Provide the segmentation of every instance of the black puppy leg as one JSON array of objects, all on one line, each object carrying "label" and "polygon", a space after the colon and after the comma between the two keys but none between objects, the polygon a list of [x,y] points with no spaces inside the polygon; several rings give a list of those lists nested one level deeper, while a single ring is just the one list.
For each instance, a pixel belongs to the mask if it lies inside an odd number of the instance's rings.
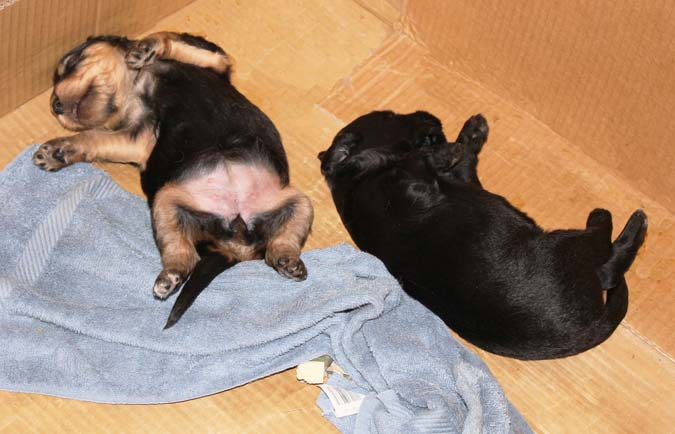
[{"label": "black puppy leg", "polygon": [[[604,209],[597,208],[592,211],[587,218],[586,229],[587,237],[584,238],[588,240],[584,245],[589,254],[587,261],[592,261],[591,266],[598,267],[605,263],[612,256],[612,243],[611,239],[612,231],[612,216],[610,212]],[[599,270],[597,273],[601,281],[603,288],[606,288],[605,284],[608,280]]]},{"label": "black puppy leg", "polygon": [[633,213],[621,233],[612,244],[612,254],[608,261],[600,267],[598,273],[604,288],[612,288],[618,285],[620,279],[625,273],[631,265],[636,255],[644,240],[647,229],[647,216],[641,209]]},{"label": "black puppy leg", "polygon": [[135,42],[125,55],[126,64],[131,68],[140,69],[151,64],[157,59],[168,59],[205,68],[209,68],[220,74],[229,75],[233,62],[231,58],[217,45],[201,37],[185,33],[163,32],[157,32]]},{"label": "black puppy leg", "polygon": [[587,225],[586,223],[587,230],[592,230],[599,234],[606,239],[611,242],[612,227],[612,217],[610,212],[604,209],[598,208],[592,211],[589,215],[587,219]]},{"label": "black puppy leg", "polygon": [[464,144],[470,152],[477,155],[481,150],[488,137],[489,129],[487,121],[481,114],[477,114],[468,119],[463,126],[455,142]]},{"label": "black puppy leg", "polygon": [[429,166],[443,183],[459,183],[472,184],[482,189],[477,174],[477,166],[478,160],[477,156],[487,139],[489,130],[486,119],[482,115],[477,114],[466,121],[455,142],[451,144],[440,145],[435,149]]}]

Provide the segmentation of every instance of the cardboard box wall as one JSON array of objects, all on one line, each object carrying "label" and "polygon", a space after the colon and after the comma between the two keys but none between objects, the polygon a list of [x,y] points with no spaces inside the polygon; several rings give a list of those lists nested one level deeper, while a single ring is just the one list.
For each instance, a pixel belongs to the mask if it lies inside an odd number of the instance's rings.
[{"label": "cardboard box wall", "polygon": [[[426,45],[441,62],[464,73],[501,94],[506,95],[559,133],[582,147],[583,151],[619,173],[647,194],[675,212],[675,146],[672,142],[675,133],[675,3],[630,1],[617,3],[609,0],[550,2],[536,6],[526,0],[515,0],[506,5],[496,0],[411,0],[357,0],[360,4],[392,23],[400,15],[417,40]],[[192,0],[100,0],[20,1],[0,0],[0,117],[50,86],[54,64],[60,55],[87,36],[106,33],[132,35],[146,29],[163,17],[188,4]]]},{"label": "cardboard box wall", "polygon": [[51,86],[51,80],[56,62],[64,53],[89,36],[99,34],[111,34],[134,35],[148,28],[163,17],[188,4],[192,0],[17,0],[0,0],[0,117]]},{"label": "cardboard box wall", "polygon": [[[524,2],[365,0],[300,1],[290,0],[197,0],[193,2],[20,0],[0,13],[0,112],[0,170],[27,144],[64,134],[48,112],[48,95],[53,63],[67,49],[90,34],[101,32],[133,34],[163,29],[201,33],[225,47],[237,61],[234,83],[273,119],[281,131],[289,156],[293,182],[308,193],[315,204],[316,218],[308,249],[349,241],[319,173],[316,156],[346,122],[370,109],[388,108],[400,111],[426,109],[440,116],[450,137],[470,114],[483,111],[491,123],[491,137],[481,155],[479,173],[485,186],[504,195],[548,228],[582,226],[589,210],[600,205],[613,211],[616,233],[632,210],[642,206],[651,217],[647,243],[628,276],[631,298],[628,316],[612,338],[593,351],[568,359],[526,364],[480,352],[511,399],[538,432],[668,432],[674,425],[675,385],[672,282],[675,269],[675,218],[659,194],[659,182],[669,182],[669,175],[653,181],[647,176],[672,167],[670,121],[673,97],[671,85],[673,12],[671,3],[598,2],[598,9],[579,3],[529,5]],[[0,432],[275,432],[335,432],[314,407],[317,390],[297,383],[288,371],[227,392],[184,403],[159,406],[108,406],[28,394],[0,393]],[[614,128],[638,134],[646,112],[655,117],[650,125],[665,138],[659,155],[613,137]],[[125,189],[140,194],[137,172],[126,165],[104,165]],[[154,24],[168,4],[177,11]],[[592,63],[595,55],[606,60],[602,67]],[[6,88],[17,93],[8,102]],[[623,44],[634,47],[625,54],[620,48]]]}]

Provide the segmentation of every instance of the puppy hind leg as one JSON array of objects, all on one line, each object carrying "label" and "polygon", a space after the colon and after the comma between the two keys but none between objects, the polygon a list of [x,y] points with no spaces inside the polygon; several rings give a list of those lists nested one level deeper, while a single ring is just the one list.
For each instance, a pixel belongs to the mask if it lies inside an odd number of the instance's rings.
[{"label": "puppy hind leg", "polygon": [[612,215],[608,210],[597,208],[590,212],[587,218],[585,235],[583,243],[584,251],[588,252],[586,258],[590,262],[592,267],[596,267],[596,273],[599,278],[603,288],[613,287],[607,285],[613,285],[613,277],[605,274],[601,266],[612,256],[612,245],[611,241],[612,229]]},{"label": "puppy hind leg", "polygon": [[456,140],[456,142],[464,144],[468,150],[477,155],[481,150],[488,137],[489,129],[487,121],[481,114],[477,114],[468,119],[463,126]]},{"label": "puppy hind leg", "polygon": [[133,69],[140,69],[151,64],[157,59],[163,59],[172,60],[205,68],[209,68],[220,74],[229,75],[233,65],[233,60],[217,45],[201,37],[185,33],[163,32],[156,32],[136,42],[126,53],[125,60],[128,66]]},{"label": "puppy hind leg", "polygon": [[604,236],[609,240],[611,240],[612,228],[612,218],[611,214],[608,210],[597,208],[590,212],[589,214],[586,225],[587,230],[592,230],[597,232]]},{"label": "puppy hind leg", "polygon": [[457,138],[455,143],[436,146],[431,157],[432,164],[428,165],[434,172],[441,183],[453,184],[457,183],[470,184],[482,188],[477,174],[478,154],[487,139],[489,130],[487,121],[481,114],[477,114],[466,121]]},{"label": "puppy hind leg", "polygon": [[156,279],[153,288],[153,294],[156,298],[165,299],[181,285],[190,274],[199,260],[199,256],[189,233],[180,223],[177,213],[179,204],[177,200],[179,193],[174,189],[165,187],[159,191],[155,197],[152,208],[152,215],[156,241],[160,252],[163,268]]},{"label": "puppy hind leg", "polygon": [[643,243],[647,232],[647,215],[641,210],[637,210],[631,216],[620,234],[612,244],[612,254],[608,261],[601,266],[598,273],[605,288],[612,288],[618,285],[620,279],[628,270],[635,258],[639,249]]},{"label": "puppy hind leg", "polygon": [[298,193],[284,204],[284,212],[280,214],[266,245],[265,262],[283,276],[299,281],[307,278],[307,269],[300,256],[302,248],[309,234],[313,220],[313,207],[308,197],[302,193]]}]

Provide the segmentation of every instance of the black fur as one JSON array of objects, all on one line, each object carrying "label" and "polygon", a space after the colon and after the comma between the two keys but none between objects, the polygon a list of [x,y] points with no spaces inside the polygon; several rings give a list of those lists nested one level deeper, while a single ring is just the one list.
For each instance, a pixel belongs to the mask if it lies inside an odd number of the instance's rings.
[{"label": "black fur", "polygon": [[[447,143],[438,119],[424,111],[402,116],[391,112],[374,112],[356,119],[339,133],[328,150],[320,154],[322,171],[331,189],[334,201],[344,224],[359,247],[379,257],[401,282],[405,290],[436,313],[457,333],[479,347],[498,354],[523,359],[542,359],[569,356],[586,350],[606,340],[625,316],[628,302],[628,290],[623,275],[632,263],[646,233],[647,217],[641,210],[635,212],[618,238],[612,243],[611,213],[599,208],[590,213],[586,229],[545,232],[529,217],[511,205],[506,199],[483,189],[476,174],[477,156],[487,138],[488,124],[480,114],[467,120],[455,142]],[[607,290],[607,301],[603,303],[603,290]]]},{"label": "black fur", "polygon": [[157,61],[152,67],[157,80],[154,92],[147,100],[157,124],[157,142],[141,176],[143,190],[151,204],[158,189],[169,181],[183,180],[201,171],[206,171],[224,161],[257,162],[264,163],[277,172],[284,187],[289,184],[289,168],[279,133],[267,116],[233,87],[228,79],[210,70],[171,61]]},{"label": "black fur", "polygon": [[[210,70],[176,62],[159,60],[151,65],[155,85],[143,99],[149,108],[148,122],[152,122],[157,135],[156,144],[141,174],[141,185],[151,207],[158,190],[168,182],[186,180],[194,175],[207,172],[225,161],[261,163],[273,169],[279,176],[283,188],[289,184],[289,167],[279,133],[269,118],[231,85],[228,75],[218,74]],[[262,248],[265,240],[260,233],[267,223],[276,224],[276,218],[259,215],[254,222],[244,222],[241,218],[225,221],[219,216],[187,209],[179,209],[179,217],[184,227],[190,226],[222,240],[233,239]],[[170,316],[167,328],[174,324],[215,276],[231,265],[225,258],[217,259],[208,254],[201,259],[183,287]]]}]

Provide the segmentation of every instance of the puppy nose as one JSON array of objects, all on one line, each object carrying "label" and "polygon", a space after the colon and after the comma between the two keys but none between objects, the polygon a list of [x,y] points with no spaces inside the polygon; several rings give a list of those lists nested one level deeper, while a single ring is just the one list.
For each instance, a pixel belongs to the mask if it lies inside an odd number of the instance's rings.
[{"label": "puppy nose", "polygon": [[52,108],[53,112],[57,115],[61,115],[64,113],[63,106],[60,100],[57,96],[54,96],[52,100]]}]

